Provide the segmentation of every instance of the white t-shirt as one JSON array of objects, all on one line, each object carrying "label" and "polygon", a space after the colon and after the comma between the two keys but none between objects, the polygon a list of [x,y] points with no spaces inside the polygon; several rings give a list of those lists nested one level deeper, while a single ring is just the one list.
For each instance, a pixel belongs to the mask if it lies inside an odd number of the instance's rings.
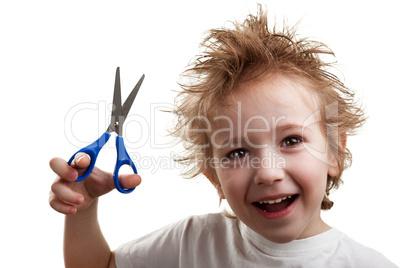
[{"label": "white t-shirt", "polygon": [[163,228],[143,237],[120,246],[116,251],[116,263],[118,268],[128,267],[177,268],[183,267],[187,268],[198,267],[202,268],[221,267],[248,267],[252,268],[261,267],[278,267],[340,268],[344,267],[363,268],[380,268],[397,267],[379,253],[356,242],[335,228],[313,237],[297,240],[284,244],[273,243],[253,231],[240,221],[236,219],[230,219],[220,214],[210,214],[201,216],[193,216]]}]

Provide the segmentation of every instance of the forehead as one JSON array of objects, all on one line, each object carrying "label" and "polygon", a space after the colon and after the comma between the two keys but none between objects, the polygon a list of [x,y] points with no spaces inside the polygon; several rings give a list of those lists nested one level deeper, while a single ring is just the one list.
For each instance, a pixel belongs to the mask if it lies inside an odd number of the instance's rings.
[{"label": "forehead", "polygon": [[304,105],[314,110],[318,109],[318,96],[313,90],[314,87],[306,78],[294,77],[278,74],[268,74],[258,78],[239,84],[234,88],[232,96],[232,103],[241,100],[258,100],[262,97],[267,98],[274,103],[285,106],[291,107],[296,105],[299,106]]},{"label": "forehead", "polygon": [[227,105],[218,108],[218,114],[224,114],[232,117],[238,115],[240,112],[247,118],[264,115],[277,118],[282,117],[286,117],[290,120],[294,117],[293,119],[304,120],[319,110],[319,102],[317,94],[313,92],[313,87],[307,79],[297,78],[281,75],[266,75],[255,79],[241,83],[236,86],[227,100]]}]

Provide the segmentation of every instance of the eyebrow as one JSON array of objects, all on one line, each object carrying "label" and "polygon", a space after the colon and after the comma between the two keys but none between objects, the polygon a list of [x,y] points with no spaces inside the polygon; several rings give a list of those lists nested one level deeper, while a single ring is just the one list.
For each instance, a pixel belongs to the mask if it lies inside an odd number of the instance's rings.
[{"label": "eyebrow", "polygon": [[232,138],[228,138],[221,141],[223,142],[217,142],[215,143],[219,146],[214,146],[218,149],[223,149],[227,148],[236,147],[237,145],[235,144],[241,144],[245,142],[245,138],[242,136],[243,137],[238,137],[236,136]]},{"label": "eyebrow", "polygon": [[278,124],[276,127],[275,131],[278,132],[294,131],[295,130],[300,131],[303,133],[311,133],[312,130],[309,127],[309,125],[305,126],[295,123],[287,123],[285,124]]},{"label": "eyebrow", "polygon": [[314,131],[309,128],[310,125],[304,126],[303,125],[290,123],[291,124],[285,124],[276,126],[275,133],[276,136],[276,133],[284,132],[299,131],[301,136],[305,137],[307,135],[308,138],[313,132]]},{"label": "eyebrow", "polygon": [[[297,123],[279,123],[279,124],[275,126],[275,129],[270,128],[270,130],[266,132],[274,133],[276,137],[277,133],[286,132],[296,131],[300,132],[303,136],[307,133],[311,133],[313,131],[307,127],[309,126],[304,126]],[[217,143],[223,148],[227,148],[233,145],[242,143],[247,142],[247,141],[246,137],[242,134],[244,134],[244,129],[241,136],[234,136],[230,138],[230,137],[223,139],[222,142]]]},{"label": "eyebrow", "polygon": [[303,128],[304,127],[298,124],[291,123],[287,123],[285,124],[278,124],[276,127],[275,131],[283,131],[298,130],[302,130]]}]

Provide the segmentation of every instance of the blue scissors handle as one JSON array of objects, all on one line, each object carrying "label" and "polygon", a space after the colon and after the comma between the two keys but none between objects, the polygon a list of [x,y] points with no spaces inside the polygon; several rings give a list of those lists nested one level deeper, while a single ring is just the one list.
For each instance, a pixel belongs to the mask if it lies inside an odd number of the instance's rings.
[{"label": "blue scissors handle", "polygon": [[88,154],[90,157],[90,161],[91,161],[89,166],[85,173],[78,177],[76,181],[81,181],[88,177],[91,173],[93,170],[98,155],[100,151],[104,145],[109,139],[111,135],[111,134],[105,132],[100,138],[91,144],[85,147],[78,151],[69,159],[68,163],[70,166],[72,162],[77,154],[82,152]]},{"label": "blue scissors handle", "polygon": [[117,190],[122,193],[131,193],[135,188],[128,189],[124,188],[119,184],[118,177],[119,172],[120,168],[124,165],[126,165],[130,166],[133,170],[135,174],[137,174],[137,170],[126,149],[124,145],[124,139],[120,136],[116,135],[116,142],[117,158],[115,168],[113,175],[114,183]]}]

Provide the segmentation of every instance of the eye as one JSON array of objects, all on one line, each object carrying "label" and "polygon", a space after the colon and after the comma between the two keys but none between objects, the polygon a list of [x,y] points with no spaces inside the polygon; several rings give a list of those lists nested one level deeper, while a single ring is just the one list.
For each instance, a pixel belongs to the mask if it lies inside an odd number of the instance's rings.
[{"label": "eye", "polygon": [[228,153],[226,156],[228,159],[233,159],[235,160],[243,158],[249,155],[249,152],[246,150],[242,148],[238,148],[240,149],[236,149]]},{"label": "eye", "polygon": [[284,147],[293,147],[298,145],[303,142],[303,139],[299,137],[295,136],[291,136],[286,138],[282,141],[281,146]]}]

